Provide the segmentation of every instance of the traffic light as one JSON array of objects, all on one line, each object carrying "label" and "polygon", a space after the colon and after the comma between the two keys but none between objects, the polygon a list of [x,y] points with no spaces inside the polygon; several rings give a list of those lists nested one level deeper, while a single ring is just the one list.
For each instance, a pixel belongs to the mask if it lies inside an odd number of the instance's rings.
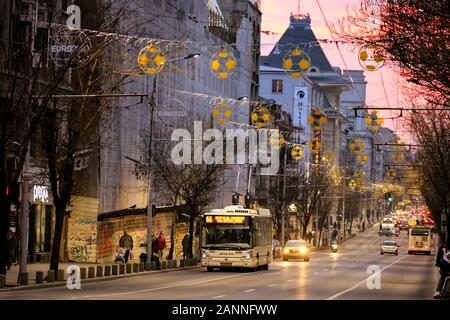
[{"label": "traffic light", "polygon": [[393,201],[393,196],[391,192],[387,192],[385,195],[385,200],[389,203],[387,204],[391,204]]}]

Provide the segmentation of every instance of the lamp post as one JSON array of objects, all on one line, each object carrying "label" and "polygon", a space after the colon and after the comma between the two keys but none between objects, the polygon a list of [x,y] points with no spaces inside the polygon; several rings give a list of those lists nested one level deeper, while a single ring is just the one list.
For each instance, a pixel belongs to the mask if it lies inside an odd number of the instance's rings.
[{"label": "lamp post", "polygon": [[[147,216],[147,262],[151,263],[152,253],[152,236],[153,228],[152,230],[153,218],[153,161],[152,157],[153,153],[153,127],[154,110],[157,104],[156,97],[158,74],[154,74],[152,90],[149,100],[149,110],[150,114],[149,121],[149,127],[150,131],[149,133],[148,156],[148,193]],[[200,57],[201,53],[191,53],[184,57],[168,60],[165,62],[173,62],[177,61]]]}]

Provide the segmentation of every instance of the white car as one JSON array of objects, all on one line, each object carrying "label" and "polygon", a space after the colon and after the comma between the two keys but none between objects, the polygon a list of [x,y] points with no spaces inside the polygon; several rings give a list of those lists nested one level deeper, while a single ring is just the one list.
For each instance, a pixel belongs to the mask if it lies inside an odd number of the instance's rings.
[{"label": "white car", "polygon": [[380,254],[382,255],[385,253],[389,253],[393,254],[398,255],[398,249],[400,246],[394,241],[384,241],[381,247],[381,249]]}]

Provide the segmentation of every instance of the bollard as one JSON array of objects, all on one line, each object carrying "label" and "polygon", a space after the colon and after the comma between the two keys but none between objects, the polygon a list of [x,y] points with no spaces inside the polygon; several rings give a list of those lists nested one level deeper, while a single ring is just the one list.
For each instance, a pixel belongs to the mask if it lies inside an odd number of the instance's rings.
[{"label": "bollard", "polygon": [[35,282],[36,284],[40,284],[43,283],[44,277],[44,272],[40,271],[36,271],[36,277]]},{"label": "bollard", "polygon": [[49,270],[47,274],[47,282],[49,282],[50,283],[55,281],[55,274],[54,270]]},{"label": "bollard", "polygon": [[111,267],[110,265],[106,265],[104,268],[104,276],[111,276]]},{"label": "bollard", "polygon": [[159,263],[161,264],[161,270],[163,270],[167,269],[167,261],[163,261]]},{"label": "bollard", "polygon": [[119,267],[119,274],[121,275],[125,274],[125,266],[124,264],[120,264]]},{"label": "bollard", "polygon": [[157,265],[156,261],[152,261],[151,264],[151,270],[157,270]]},{"label": "bollard", "polygon": [[137,271],[141,272],[144,272],[144,263],[140,262],[142,263],[139,263],[139,270]]},{"label": "bollard", "polygon": [[145,271],[149,271],[152,270],[151,267],[152,264],[150,262],[146,262],[145,265]]},{"label": "bollard", "polygon": [[64,281],[65,271],[66,270],[58,269],[56,275],[56,281]]},{"label": "bollard", "polygon": [[112,274],[113,276],[118,275],[118,265],[112,265]]},{"label": "bollard", "polygon": [[186,267],[185,266],[185,260],[180,260],[180,268]]},{"label": "bollard", "polygon": [[137,273],[138,271],[138,267],[139,267],[138,263],[133,263],[132,265],[132,269],[133,273]]},{"label": "bollard", "polygon": [[132,264],[127,263],[126,266],[126,273],[128,274],[132,273]]},{"label": "bollard", "polygon": [[87,279],[87,269],[85,268],[80,268],[80,280],[84,280]]},{"label": "bollard", "polygon": [[177,268],[178,266],[178,261],[177,260],[173,260],[173,263],[172,268]]},{"label": "bollard", "polygon": [[88,277],[89,279],[94,278],[95,278],[95,268],[93,267],[88,267]]},{"label": "bollard", "polygon": [[96,269],[97,270],[96,275],[98,277],[103,277],[103,266],[97,266]]},{"label": "bollard", "polygon": [[4,275],[0,275],[0,288],[4,288],[6,285],[6,276]]},{"label": "bollard", "polygon": [[28,285],[29,275],[28,277],[28,272],[23,272],[25,273],[20,273],[20,285]]}]

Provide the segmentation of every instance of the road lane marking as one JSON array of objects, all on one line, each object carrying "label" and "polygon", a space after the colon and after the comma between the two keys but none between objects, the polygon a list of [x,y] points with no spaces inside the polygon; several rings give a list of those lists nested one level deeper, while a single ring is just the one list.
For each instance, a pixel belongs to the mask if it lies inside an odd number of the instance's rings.
[{"label": "road lane marking", "polygon": [[[249,275],[255,275],[258,273],[247,274],[249,273],[242,273],[244,274],[239,274],[228,276],[220,277],[212,279],[195,282],[193,282],[185,284],[180,284],[164,286],[155,288],[139,290],[135,291],[123,292],[119,292],[108,294],[104,294],[92,296],[89,296],[93,298],[97,297],[100,298],[112,296],[128,295],[132,294],[136,294],[167,289],[177,288],[180,287],[196,285],[208,283],[226,279]],[[281,269],[280,267],[278,268],[271,268],[271,270],[273,270]]]},{"label": "road lane marking", "polygon": [[325,269],[322,271],[327,272],[328,272],[328,269]]},{"label": "road lane marking", "polygon": [[222,298],[227,296],[225,295],[219,295],[211,298],[213,299],[217,299]]},{"label": "road lane marking", "polygon": [[273,287],[277,286],[277,284],[270,284],[269,287]]},{"label": "road lane marking", "polygon": [[290,282],[293,282],[295,280],[292,279],[290,279],[286,281]]},{"label": "road lane marking", "polygon": [[314,272],[314,274],[320,274],[318,272]]},{"label": "road lane marking", "polygon": [[[325,299],[326,300],[333,300],[338,297],[355,289],[364,283],[367,283],[367,280],[372,277],[374,276],[372,275],[370,275],[370,276],[363,280],[357,283],[351,287],[336,294],[332,296]],[[401,257],[392,263],[382,268],[379,272],[381,275],[381,272],[393,265],[404,258],[405,257]]]},{"label": "road lane marking", "polygon": [[247,289],[249,290],[244,290],[244,292],[248,292],[246,293],[251,292],[255,291],[255,289]]}]

